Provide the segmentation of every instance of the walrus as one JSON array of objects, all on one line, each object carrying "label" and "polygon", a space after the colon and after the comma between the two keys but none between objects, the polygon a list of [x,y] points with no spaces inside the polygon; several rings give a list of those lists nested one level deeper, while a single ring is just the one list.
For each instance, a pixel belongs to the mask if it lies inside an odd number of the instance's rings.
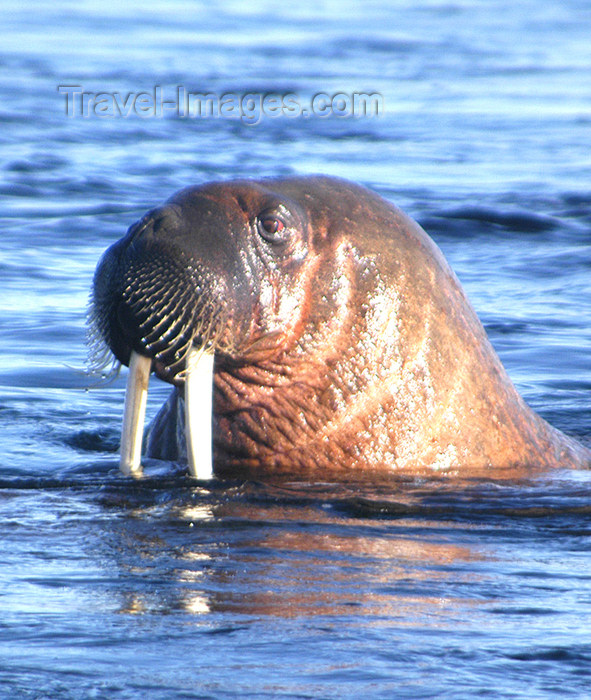
[{"label": "walrus", "polygon": [[151,372],[174,386],[173,393],[150,427],[146,452],[148,457],[186,462],[197,477],[272,474],[321,479],[369,474],[495,476],[552,467],[590,467],[591,451],[546,423],[523,401],[510,380],[464,292],[438,247],[421,227],[391,203],[362,186],[334,177],[311,176],[216,182],[185,188],[131,226],[124,237],[105,251],[94,276],[90,318],[92,332],[123,366],[131,363],[122,440],[122,471],[141,475],[140,450],[147,381]]}]

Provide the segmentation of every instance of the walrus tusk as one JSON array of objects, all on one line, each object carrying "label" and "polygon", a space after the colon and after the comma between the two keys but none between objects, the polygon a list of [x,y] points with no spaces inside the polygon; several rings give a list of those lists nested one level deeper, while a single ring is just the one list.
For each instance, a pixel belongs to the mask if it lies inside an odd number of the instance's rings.
[{"label": "walrus tusk", "polygon": [[121,436],[120,459],[120,469],[123,474],[138,477],[142,475],[141,458],[141,453],[149,377],[152,363],[151,359],[132,351],[130,360],[125,399],[123,423]]},{"label": "walrus tusk", "polygon": [[[185,431],[188,466],[191,475],[203,481],[213,478],[212,451],[212,398],[214,354],[193,348],[188,352],[185,386]],[[152,363],[151,359],[132,351],[129,365],[121,439],[120,456],[120,470],[124,475],[138,477],[142,476],[141,458],[143,431],[145,417],[149,379]]]},{"label": "walrus tusk", "polygon": [[188,352],[187,363],[187,370],[185,382],[185,431],[188,465],[190,474],[198,479],[207,480],[213,478],[212,449],[212,402],[214,353],[193,348]]}]

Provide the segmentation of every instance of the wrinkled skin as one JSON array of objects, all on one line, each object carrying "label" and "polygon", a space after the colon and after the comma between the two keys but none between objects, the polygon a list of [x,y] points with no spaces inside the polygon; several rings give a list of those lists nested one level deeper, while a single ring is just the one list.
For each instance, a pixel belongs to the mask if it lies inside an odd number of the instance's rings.
[{"label": "wrinkled skin", "polygon": [[215,352],[213,436],[215,473],[313,475],[364,473],[515,475],[550,466],[582,467],[591,465],[591,453],[544,422],[520,398],[506,374],[451,269],[427,234],[397,208],[364,188],[335,178],[304,177],[207,184],[182,190],[139,222],[104,257],[95,275],[94,318],[100,334],[120,361],[127,365],[131,349],[154,358],[153,371],[178,387],[152,427],[148,449],[151,456],[182,460],[181,410],[183,354],[190,343],[211,345]]}]

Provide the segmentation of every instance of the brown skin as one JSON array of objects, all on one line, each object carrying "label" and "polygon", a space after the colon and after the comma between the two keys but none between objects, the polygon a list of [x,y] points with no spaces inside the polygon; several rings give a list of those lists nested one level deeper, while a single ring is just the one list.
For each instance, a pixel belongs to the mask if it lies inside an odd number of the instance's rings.
[{"label": "brown skin", "polygon": [[[419,226],[391,204],[364,188],[336,178],[306,177],[211,184],[181,191],[143,222],[165,221],[147,236],[175,243],[168,256],[182,251],[183,264],[199,266],[198,298],[218,308],[213,335],[216,354],[214,389],[214,465],[217,474],[282,474],[320,478],[330,475],[443,473],[466,476],[517,476],[547,467],[590,467],[591,452],[547,424],[528,407],[515,390],[457,280],[437,247]],[[156,422],[150,443],[152,455],[175,458],[182,447],[173,435],[178,413],[174,400]],[[153,357],[124,309],[119,327],[102,333],[120,360],[127,362],[130,347]],[[121,274],[121,262],[116,271],[96,272],[95,306],[100,310],[106,280]],[[167,362],[156,356],[155,369],[166,380],[182,384],[166,367]],[[140,226],[136,247],[143,250],[145,234]],[[134,227],[120,246],[128,246]]]}]

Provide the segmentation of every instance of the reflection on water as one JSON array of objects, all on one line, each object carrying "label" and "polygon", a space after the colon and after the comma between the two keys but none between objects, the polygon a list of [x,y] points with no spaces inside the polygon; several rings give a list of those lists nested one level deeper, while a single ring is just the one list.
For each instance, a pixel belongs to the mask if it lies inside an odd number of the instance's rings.
[{"label": "reflection on water", "polygon": [[[201,491],[197,498],[208,498],[209,502],[198,501],[183,494],[162,506],[141,508],[134,507],[111,535],[118,540],[111,554],[128,581],[119,610],[128,613],[168,613],[181,611],[193,614],[228,613],[251,616],[356,616],[365,619],[391,620],[391,624],[438,626],[456,614],[458,607],[482,605],[493,598],[470,597],[470,590],[477,584],[482,585],[488,575],[474,564],[492,559],[494,554],[473,543],[478,525],[404,516],[380,518],[359,514],[359,494],[352,490],[348,497],[337,486],[322,493],[316,488],[311,496],[303,485],[299,494],[292,486],[281,501],[281,491],[260,485],[247,485],[215,502]],[[391,500],[392,513],[410,506]],[[465,532],[471,533],[467,543],[461,543]]]},{"label": "reflection on water", "polygon": [[93,688],[108,676],[118,689],[130,684],[157,683],[163,699],[205,679],[216,688],[243,688],[245,698],[257,684],[280,678],[273,692],[297,696],[304,684],[309,695],[323,697],[349,677],[355,692],[370,697],[375,686],[392,698],[392,683],[428,688],[435,696],[459,674],[467,688],[475,677],[503,685],[505,672],[513,671],[512,682],[529,689],[529,670],[506,664],[553,662],[549,672],[555,680],[566,669],[575,674],[572,687],[580,690],[586,681],[587,627],[581,615],[591,597],[587,541],[591,532],[591,472],[557,472],[525,482],[425,481],[384,484],[308,484],[215,482],[205,488],[178,474],[149,476],[138,482],[120,478],[113,458],[111,471],[96,467],[92,474],[70,473],[69,479],[4,479],[0,505],[3,565],[0,569],[0,650],[17,676],[0,675],[7,697],[13,697],[11,681],[27,668],[44,680],[48,695],[85,667],[89,676],[76,687]]}]

